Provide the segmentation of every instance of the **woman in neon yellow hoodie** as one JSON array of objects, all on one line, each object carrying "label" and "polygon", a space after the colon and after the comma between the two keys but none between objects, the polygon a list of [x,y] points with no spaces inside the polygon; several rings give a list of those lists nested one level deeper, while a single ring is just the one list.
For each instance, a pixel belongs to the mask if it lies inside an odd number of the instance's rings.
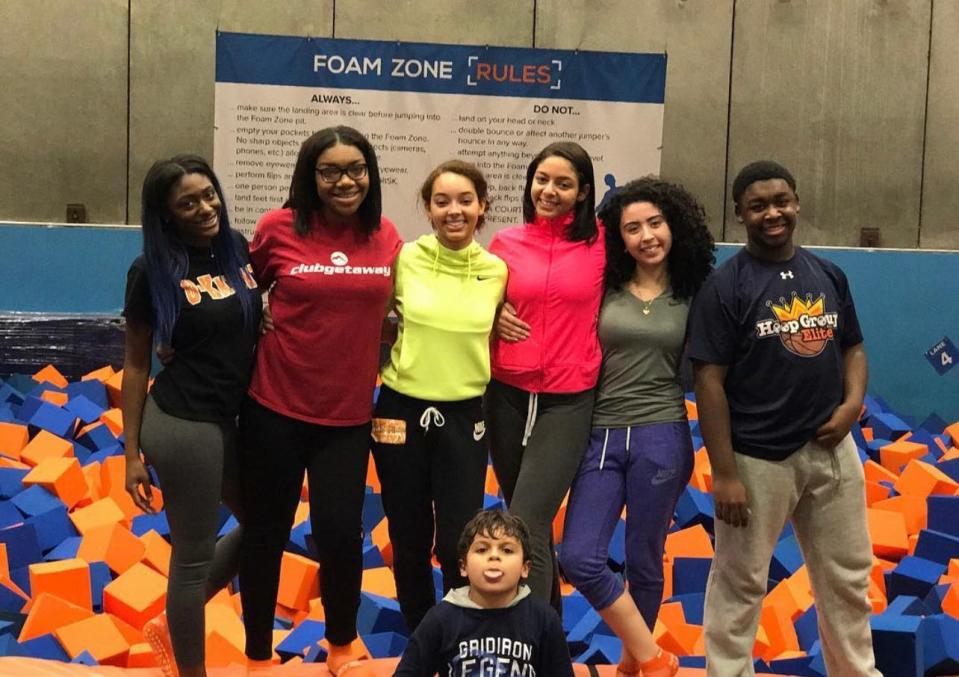
[{"label": "woman in neon yellow hoodie", "polygon": [[484,420],[481,399],[490,378],[489,339],[497,308],[503,299],[507,277],[506,264],[474,241],[474,233],[481,228],[488,203],[486,179],[477,167],[464,161],[450,160],[431,171],[420,192],[434,232],[404,245],[395,264],[394,307],[399,318],[398,335],[388,362],[381,371],[382,383],[373,420],[373,452],[389,527],[398,600],[411,633],[436,601],[431,562],[435,531],[436,554],[442,568],[444,591],[464,584],[457,561],[457,540],[464,525],[483,505],[487,460]]}]

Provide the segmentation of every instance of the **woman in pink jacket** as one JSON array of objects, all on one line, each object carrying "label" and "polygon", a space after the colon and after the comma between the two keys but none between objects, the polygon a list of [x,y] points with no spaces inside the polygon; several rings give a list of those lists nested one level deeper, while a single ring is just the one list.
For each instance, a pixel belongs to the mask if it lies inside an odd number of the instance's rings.
[{"label": "woman in pink jacket", "polygon": [[556,562],[551,537],[552,521],[576,473],[589,438],[595,387],[601,362],[601,350],[596,333],[605,262],[604,239],[594,212],[595,194],[593,168],[589,155],[578,143],[560,142],[545,147],[529,165],[523,201],[524,224],[499,231],[488,248],[507,263],[509,274],[505,303],[491,348],[491,379],[486,398],[493,466],[511,512],[521,517],[529,526],[532,538],[532,565],[528,581],[533,593],[561,608]]}]

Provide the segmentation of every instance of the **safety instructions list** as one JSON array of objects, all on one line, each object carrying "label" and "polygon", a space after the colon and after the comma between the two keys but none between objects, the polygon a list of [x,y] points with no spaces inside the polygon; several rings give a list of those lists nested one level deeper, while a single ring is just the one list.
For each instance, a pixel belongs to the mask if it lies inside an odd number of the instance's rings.
[{"label": "safety instructions list", "polygon": [[217,36],[215,168],[226,192],[234,226],[249,237],[262,213],[280,207],[289,194],[290,180],[301,143],[320,128],[338,125],[353,126],[371,140],[378,157],[385,215],[394,221],[406,241],[430,230],[418,197],[420,185],[434,166],[455,157],[475,163],[488,178],[491,201],[484,240],[499,227],[522,222],[522,192],[530,159],[550,142],[571,140],[583,146],[593,158],[598,202],[613,188],[632,178],[659,171],[666,61],[664,55],[588,52],[266,36],[222,33]]}]

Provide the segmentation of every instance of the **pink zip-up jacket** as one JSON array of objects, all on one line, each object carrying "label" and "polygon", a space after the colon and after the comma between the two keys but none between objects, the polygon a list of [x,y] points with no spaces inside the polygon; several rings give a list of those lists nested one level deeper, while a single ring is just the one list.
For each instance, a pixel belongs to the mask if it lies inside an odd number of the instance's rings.
[{"label": "pink zip-up jacket", "polygon": [[599,233],[592,243],[568,241],[565,236],[573,217],[569,214],[558,219],[536,218],[535,222],[500,230],[493,238],[488,250],[505,261],[509,272],[505,300],[514,306],[519,318],[530,325],[530,336],[524,341],[511,343],[495,338],[491,344],[491,376],[506,384],[534,393],[576,393],[593,388],[597,383],[601,362],[601,350],[597,333],[598,318],[603,289],[605,261],[605,238],[602,224],[598,223]]}]

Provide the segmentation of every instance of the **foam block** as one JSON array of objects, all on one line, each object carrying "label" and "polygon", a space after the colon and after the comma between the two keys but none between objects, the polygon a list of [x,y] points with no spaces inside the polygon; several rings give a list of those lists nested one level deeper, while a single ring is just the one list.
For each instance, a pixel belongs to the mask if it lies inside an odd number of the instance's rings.
[{"label": "foam block", "polygon": [[915,552],[916,556],[936,562],[946,566],[951,558],[959,558],[959,537],[930,529],[925,529],[920,532]]},{"label": "foam block", "polygon": [[954,496],[929,496],[927,500],[928,514],[928,529],[959,537],[959,495]]},{"label": "foam block", "polygon": [[325,623],[313,620],[304,620],[295,628],[280,642],[275,646],[275,650],[281,657],[285,661],[294,656],[304,656],[310,648],[324,638],[325,632]]},{"label": "foam block", "polygon": [[0,467],[0,499],[9,499],[21,492],[24,488],[22,480],[28,473],[29,469],[24,469],[6,468]]},{"label": "foam block", "polygon": [[706,583],[712,562],[711,558],[676,557],[673,561],[673,595],[681,595],[695,593],[704,593],[706,589]]},{"label": "foam block", "polygon": [[923,675],[923,645],[918,636],[918,631],[922,621],[921,617],[889,615],[885,613],[871,618],[874,651],[877,669],[884,675]]},{"label": "foam block", "polygon": [[779,540],[773,552],[769,572],[769,578],[775,581],[779,581],[790,576],[798,570],[803,564],[803,558],[794,533]]},{"label": "foam block", "polygon": [[405,623],[398,604],[395,600],[366,592],[362,592],[361,597],[360,608],[357,617],[357,629],[362,635],[386,632],[395,632],[403,634],[407,634]]},{"label": "foam block", "polygon": [[108,496],[94,502],[88,506],[75,510],[71,515],[71,519],[79,534],[85,535],[93,530],[120,523],[126,519],[124,512],[112,497]]},{"label": "foam block", "polygon": [[45,430],[40,430],[34,438],[21,450],[20,459],[31,466],[36,466],[43,460],[50,458],[68,457],[73,455],[73,447],[70,442]]},{"label": "foam block", "polygon": [[715,514],[713,500],[711,495],[688,486],[681,494],[677,504],[676,513],[676,523],[680,528],[684,528],[699,524],[703,526],[707,531],[712,532]]},{"label": "foam block", "polygon": [[906,556],[889,575],[887,582],[887,594],[890,599],[902,594],[911,595],[922,598],[928,594],[930,588],[935,585],[939,577],[946,569],[945,565],[917,556]]},{"label": "foam block", "polygon": [[72,437],[77,427],[78,419],[70,412],[43,400],[32,414],[28,420],[31,425],[61,437]]},{"label": "foam block", "polygon": [[10,503],[16,506],[23,516],[28,517],[45,512],[56,507],[62,507],[62,502],[58,498],[45,488],[40,486],[32,486],[23,490],[11,498]]},{"label": "foam block", "polygon": [[121,574],[131,567],[143,557],[146,547],[133,533],[118,523],[114,523],[89,529],[84,535],[78,553],[78,557],[89,562],[105,562],[114,573]]},{"label": "foam block", "polygon": [[919,460],[913,460],[907,463],[895,485],[896,491],[901,494],[910,494],[924,497],[934,494],[942,494],[952,496],[959,488],[959,484],[933,465]]},{"label": "foam block", "polygon": [[130,644],[108,615],[96,615],[59,628],[53,633],[70,657],[75,658],[86,650],[99,664],[125,667]]},{"label": "foam block", "polygon": [[81,395],[76,395],[62,405],[64,409],[80,420],[83,425],[87,425],[94,422],[98,421],[105,411],[105,409],[85,396]]},{"label": "foam block", "polygon": [[68,457],[50,458],[40,461],[23,480],[24,485],[38,485],[43,487],[59,498],[67,508],[73,508],[89,490],[77,459]]},{"label": "foam block", "polygon": [[16,460],[20,460],[20,454],[29,441],[29,432],[27,426],[15,423],[0,422],[0,454],[7,456]]},{"label": "foam block", "polygon": [[142,629],[143,625],[162,611],[166,600],[167,578],[145,564],[139,562],[134,564],[105,587],[103,591],[103,610],[111,613],[138,629]]},{"label": "foam block", "polygon": [[873,430],[876,437],[892,440],[896,440],[911,431],[911,427],[899,417],[894,414],[887,412],[869,414],[868,419],[870,426]]},{"label": "foam block", "polygon": [[30,606],[29,611],[18,638],[20,642],[36,638],[51,632],[58,628],[80,620],[92,617],[94,613],[91,607],[78,605],[49,592],[42,592],[36,595]]},{"label": "foam block", "polygon": [[5,544],[8,563],[10,570],[25,568],[30,564],[42,560],[42,553],[39,546],[35,526],[23,523],[0,530],[0,543]]},{"label": "foam block", "polygon": [[939,614],[929,616],[924,619],[920,628],[923,656],[923,674],[932,675],[959,674],[959,620],[951,617]]},{"label": "foam block", "polygon": [[48,364],[31,376],[36,382],[41,383],[47,382],[61,388],[66,388],[68,384],[67,379],[52,364]]},{"label": "foam block", "polygon": [[893,559],[898,559],[906,555],[909,548],[907,531],[904,517],[901,513],[867,508],[867,524],[874,554],[878,556]]},{"label": "foam block", "polygon": [[306,610],[310,599],[319,596],[319,564],[313,560],[290,552],[284,552],[282,557],[279,587],[277,602],[289,608]]},{"label": "foam block", "polygon": [[78,535],[70,520],[65,506],[60,505],[52,509],[29,518],[27,522],[35,527],[39,546],[44,553],[50,551],[66,539]]},{"label": "foam block", "polygon": [[92,610],[91,582],[89,566],[86,561],[78,558],[59,561],[32,564],[28,567],[31,590],[34,596],[47,593],[85,609]]}]

